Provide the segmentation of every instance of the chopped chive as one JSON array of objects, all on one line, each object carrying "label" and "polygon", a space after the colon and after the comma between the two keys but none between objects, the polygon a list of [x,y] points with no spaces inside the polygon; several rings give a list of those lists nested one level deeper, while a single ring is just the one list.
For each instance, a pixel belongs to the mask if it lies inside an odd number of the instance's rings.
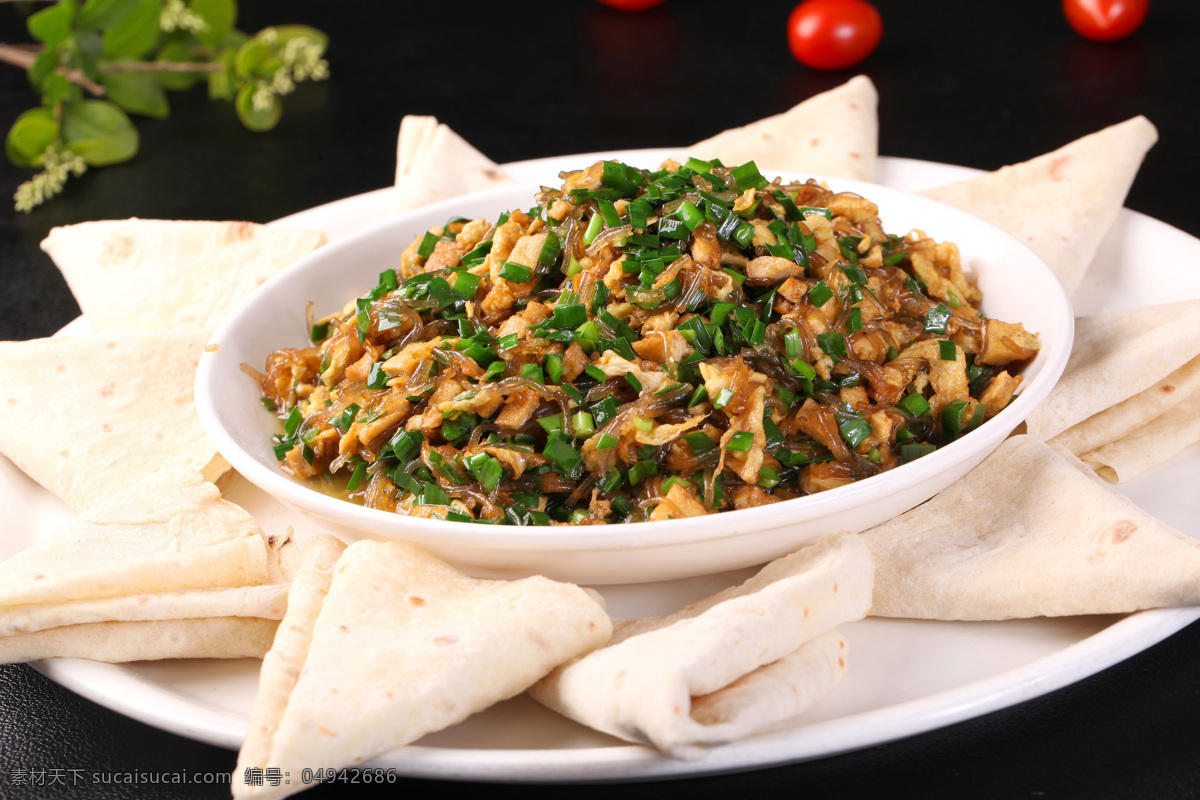
[{"label": "chopped chive", "polygon": [[524,283],[528,282],[532,272],[531,268],[515,262],[506,261],[502,266],[499,272],[500,277],[513,282],[520,283]]},{"label": "chopped chive", "polygon": [[542,366],[548,381],[551,384],[557,385],[561,383],[562,375],[562,356],[558,354],[550,353],[544,356],[542,362]]},{"label": "chopped chive", "polygon": [[701,431],[694,431],[684,435],[683,439],[692,450],[694,454],[699,455],[714,448],[716,444],[709,435]]},{"label": "chopped chive", "polygon": [[950,308],[942,302],[931,308],[926,312],[924,326],[924,333],[941,334],[947,333],[947,324],[950,318],[953,314]]},{"label": "chopped chive", "polygon": [[583,244],[586,246],[591,245],[603,228],[603,218],[601,214],[597,213],[592,216],[586,229],[583,239]]},{"label": "chopped chive", "polygon": [[939,340],[939,351],[940,359],[944,361],[957,361],[957,346],[953,341],[947,340]]},{"label": "chopped chive", "polygon": [[346,491],[351,492],[357,490],[366,472],[367,465],[365,461],[359,461],[355,466],[349,480],[346,485]]},{"label": "chopped chive", "polygon": [[464,458],[464,463],[471,474],[481,485],[489,493],[495,489],[504,474],[504,468],[498,459],[485,452],[480,452]]},{"label": "chopped chive", "polygon": [[912,443],[900,445],[900,458],[902,463],[906,463],[917,459],[935,451],[937,449],[935,445],[927,443]]},{"label": "chopped chive", "polygon": [[619,441],[618,437],[606,432],[604,432],[598,436],[595,447],[596,450],[609,450],[614,448]]},{"label": "chopped chive", "polygon": [[808,291],[806,295],[811,303],[816,307],[821,307],[830,299],[834,296],[834,292],[829,287],[824,280],[820,280],[813,288]]},{"label": "chopped chive", "polygon": [[479,277],[463,270],[455,274],[454,281],[451,285],[452,292],[457,296],[470,300],[474,300],[480,281]]},{"label": "chopped chive", "polygon": [[824,353],[829,356],[836,359],[846,358],[848,354],[846,339],[843,334],[835,332],[828,332],[817,335],[818,344]]},{"label": "chopped chive", "polygon": [[926,399],[920,394],[915,392],[907,395],[897,403],[897,406],[913,417],[919,417],[930,411],[930,406]]},{"label": "chopped chive", "polygon": [[725,446],[726,450],[738,452],[746,452],[750,450],[754,443],[754,437],[753,433],[746,431],[738,431],[729,439]]},{"label": "chopped chive", "polygon": [[863,327],[862,312],[860,307],[851,307],[849,317],[847,323],[847,332],[852,333],[860,331]]},{"label": "chopped chive", "polygon": [[652,460],[641,460],[631,468],[628,473],[628,478],[630,486],[635,486],[643,480],[657,474],[658,470],[656,462]]}]

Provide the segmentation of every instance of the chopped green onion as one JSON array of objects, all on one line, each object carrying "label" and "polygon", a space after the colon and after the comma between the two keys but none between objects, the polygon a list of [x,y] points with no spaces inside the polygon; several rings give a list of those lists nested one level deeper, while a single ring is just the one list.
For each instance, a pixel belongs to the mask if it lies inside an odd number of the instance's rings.
[{"label": "chopped green onion", "polygon": [[701,431],[694,431],[684,435],[683,439],[691,449],[695,455],[699,455],[714,448],[716,444],[709,435]]},{"label": "chopped green onion", "polygon": [[939,350],[940,360],[947,361],[957,361],[957,346],[953,341],[947,340],[939,340]]},{"label": "chopped green onion", "polygon": [[544,356],[542,362],[542,366],[549,383],[556,385],[561,383],[562,375],[562,356],[558,354],[550,353]]},{"label": "chopped green onion", "polygon": [[479,277],[463,270],[455,274],[454,281],[451,285],[452,292],[456,295],[465,299],[474,300],[480,281]]}]

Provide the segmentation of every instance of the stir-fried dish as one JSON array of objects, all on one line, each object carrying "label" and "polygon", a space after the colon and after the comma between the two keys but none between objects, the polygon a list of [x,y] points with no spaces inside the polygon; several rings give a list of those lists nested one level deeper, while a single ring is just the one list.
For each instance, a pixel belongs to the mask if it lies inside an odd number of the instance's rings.
[{"label": "stir-fried dish", "polygon": [[284,420],[275,448],[283,469],[299,479],[323,479],[364,505],[412,515],[497,524],[603,523],[681,518],[778,502],[845,485],[920,457],[977,427],[1008,405],[1022,379],[1015,369],[1037,353],[1038,340],[1020,325],[987,318],[979,311],[980,293],[962,272],[958,248],[915,231],[901,237],[884,231],[876,204],[856,194],[833,192],[814,181],[786,184],[765,179],[752,162],[733,168],[694,159],[649,172],[612,161],[562,175],[561,189],[542,188],[533,207],[504,214],[497,220],[455,218],[417,238],[369,292],[326,320],[312,320],[312,347],[273,351],[260,378],[265,404]]}]

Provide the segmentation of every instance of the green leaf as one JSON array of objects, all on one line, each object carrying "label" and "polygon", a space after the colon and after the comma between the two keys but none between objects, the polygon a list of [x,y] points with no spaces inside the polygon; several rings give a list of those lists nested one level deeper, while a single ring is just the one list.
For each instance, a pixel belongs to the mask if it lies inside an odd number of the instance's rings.
[{"label": "green leaf", "polygon": [[192,0],[189,4],[190,9],[205,20],[208,25],[208,29],[195,35],[200,43],[209,46],[218,46],[232,30],[237,18],[238,9],[235,0]]},{"label": "green leaf", "polygon": [[64,106],[62,128],[64,143],[90,166],[104,166],[126,161],[137,152],[139,142],[137,131],[125,113],[116,104],[101,100],[88,100]]},{"label": "green leaf", "polygon": [[159,119],[167,117],[170,111],[166,94],[156,74],[144,72],[115,72],[104,75],[102,81],[107,93],[107,98],[127,111]]},{"label": "green leaf", "polygon": [[28,71],[28,76],[32,86],[39,91],[43,82],[57,67],[59,63],[58,46],[47,46],[35,59]]},{"label": "green leaf", "polygon": [[249,130],[260,132],[270,130],[278,124],[282,111],[281,103],[274,94],[270,95],[270,102],[266,108],[258,109],[254,108],[254,98],[257,88],[254,84],[246,84],[239,89],[235,102],[235,108],[240,119]]},{"label": "green leaf", "polygon": [[236,74],[243,77],[250,77],[256,75],[258,70],[263,63],[273,56],[271,48],[256,39],[251,39],[240,47],[234,59],[234,69]]},{"label": "green leaf", "polygon": [[[170,90],[188,90],[206,78],[205,73],[195,72],[171,72],[166,71],[157,73],[158,82],[164,88]],[[182,41],[171,41],[159,50],[155,57],[155,61],[178,63],[182,64],[194,63],[189,46]]]},{"label": "green leaf", "polygon": [[103,32],[103,55],[111,59],[136,58],[144,55],[156,47],[159,37],[159,22],[162,10],[161,0],[140,0],[134,11],[119,24],[109,28]]},{"label": "green leaf", "polygon": [[66,40],[70,33],[75,18],[76,8],[74,0],[61,0],[61,1],[30,16],[27,21],[27,27],[31,35],[36,39],[44,43],[49,47],[54,47]]},{"label": "green leaf", "polygon": [[72,53],[75,66],[91,79],[98,81],[100,77],[100,62],[103,56],[103,46],[101,32],[94,30],[77,32],[73,38],[74,47]]},{"label": "green leaf", "polygon": [[41,153],[58,138],[58,129],[51,111],[46,108],[34,108],[21,114],[10,129],[6,141],[6,152],[9,159],[14,165],[21,167],[35,167],[40,165]]},{"label": "green leaf", "polygon": [[137,10],[141,0],[86,0],[79,14],[78,25],[81,29],[94,28],[101,29],[112,28],[120,24]]},{"label": "green leaf", "polygon": [[40,87],[44,103],[50,106],[73,95],[78,96],[80,92],[78,87],[74,86],[66,76],[58,72],[54,72],[47,76]]}]

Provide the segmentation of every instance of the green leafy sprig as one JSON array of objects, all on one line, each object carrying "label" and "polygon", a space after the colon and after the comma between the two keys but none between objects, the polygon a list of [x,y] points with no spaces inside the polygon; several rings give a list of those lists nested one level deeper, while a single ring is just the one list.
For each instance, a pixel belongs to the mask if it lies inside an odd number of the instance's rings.
[{"label": "green leafy sprig", "polygon": [[325,80],[329,71],[324,55],[329,40],[323,32],[304,25],[271,26],[251,36],[236,29],[237,7],[233,0],[59,0],[27,18],[28,31],[40,45],[0,45],[0,60],[26,68],[31,85],[43,102],[20,115],[7,133],[6,154],[14,165],[41,170],[18,188],[14,199],[17,210],[28,211],[62,191],[67,179],[88,169],[127,161],[137,153],[140,139],[129,113],[160,119],[170,114],[167,92],[186,90],[205,82],[211,99],[231,102],[244,126],[255,131],[268,131],[280,121],[283,98],[301,82]]}]

